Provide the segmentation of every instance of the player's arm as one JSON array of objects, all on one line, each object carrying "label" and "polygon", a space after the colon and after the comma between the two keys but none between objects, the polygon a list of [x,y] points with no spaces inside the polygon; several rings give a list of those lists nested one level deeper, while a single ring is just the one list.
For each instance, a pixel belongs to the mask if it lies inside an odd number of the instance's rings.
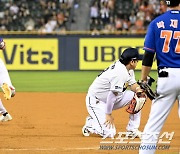
[{"label": "player's arm", "polygon": [[111,114],[113,109],[114,104],[116,100],[116,96],[119,94],[116,92],[109,91],[106,102],[106,107],[105,111],[106,115],[106,122],[105,120],[106,127],[108,125],[110,125],[108,126],[113,125],[114,118],[113,118]]},{"label": "player's arm", "polygon": [[143,91],[137,83],[137,80],[136,82],[134,71],[130,71],[132,72],[129,71],[130,74],[130,78],[128,82],[131,90],[136,93],[137,92],[142,92]]},{"label": "player's arm", "polygon": [[130,88],[133,92],[135,92],[142,91],[142,90],[138,84],[136,83],[135,83],[131,85]]},{"label": "player's arm", "polygon": [[153,52],[145,51],[143,58],[142,64],[141,79],[141,80],[146,81],[147,81],[147,77],[149,74],[150,73],[153,62],[154,57],[155,53]]},{"label": "player's arm", "polygon": [[107,96],[106,103],[105,114],[106,112],[106,120],[105,124],[108,125],[112,125],[113,127],[113,118],[111,114],[113,109],[113,107],[119,93],[121,93],[123,90],[124,83],[126,82],[126,77],[128,76],[124,75],[117,75],[117,74],[121,74],[120,70],[114,77],[113,76],[113,81],[112,79],[111,84],[110,90]]}]

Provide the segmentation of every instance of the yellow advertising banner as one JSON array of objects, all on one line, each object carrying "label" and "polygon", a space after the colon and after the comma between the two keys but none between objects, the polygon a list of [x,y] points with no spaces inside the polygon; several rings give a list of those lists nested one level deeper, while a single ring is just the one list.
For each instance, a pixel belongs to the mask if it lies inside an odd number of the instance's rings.
[{"label": "yellow advertising banner", "polygon": [[[143,57],[144,52],[143,48],[144,40],[143,38],[82,38],[81,40],[80,38],[79,53],[79,69],[82,70],[102,70],[109,66],[111,63],[119,59],[120,56],[124,49],[125,49],[129,47],[134,47],[138,49],[141,58],[142,57]],[[142,64],[142,60],[140,60],[137,65],[136,70],[141,70]],[[156,62],[155,60],[152,67],[152,71],[153,70],[157,69]]]},{"label": "yellow advertising banner", "polygon": [[23,38],[25,39],[19,38],[15,38],[11,39],[3,39],[6,43],[6,49],[2,52],[0,52],[0,57],[4,62],[8,70],[58,70],[58,39],[54,39],[32,38]]}]

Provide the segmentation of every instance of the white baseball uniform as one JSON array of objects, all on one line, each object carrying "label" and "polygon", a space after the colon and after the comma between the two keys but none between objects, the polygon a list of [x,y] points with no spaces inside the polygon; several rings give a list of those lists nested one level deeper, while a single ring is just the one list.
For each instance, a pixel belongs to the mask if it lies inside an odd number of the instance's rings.
[{"label": "white baseball uniform", "polygon": [[[136,83],[134,72],[133,70],[128,71],[125,66],[125,65],[120,62],[121,61],[116,61],[116,62],[99,74],[89,88],[88,93],[86,97],[86,104],[89,115],[91,115],[86,118],[86,126],[91,133],[95,133],[100,135],[103,136],[107,134],[107,133],[111,135],[108,136],[111,137],[115,135],[116,131],[115,127],[109,129],[109,128],[105,126],[106,116],[106,111],[105,113],[106,105],[106,101],[109,91],[116,92],[118,93],[118,96],[116,96],[116,100],[114,104],[113,109],[114,110],[121,108],[127,105],[132,99],[134,95],[134,91],[126,90],[127,86]],[[138,129],[140,124],[140,113],[141,115],[140,111],[139,113],[132,115],[130,113],[130,119],[126,129],[129,131],[134,131]]]},{"label": "white baseball uniform", "polygon": [[6,83],[10,86],[14,88],[11,82],[8,72],[4,63],[1,58],[0,60],[0,87],[4,84],[2,83]]},{"label": "white baseball uniform", "polygon": [[[15,89],[11,82],[8,72],[5,65],[4,66],[4,62],[0,59],[0,87],[2,87],[3,83],[5,83],[12,87],[14,89]],[[0,101],[0,113],[3,114],[7,112],[5,108],[2,103],[1,98]]]}]

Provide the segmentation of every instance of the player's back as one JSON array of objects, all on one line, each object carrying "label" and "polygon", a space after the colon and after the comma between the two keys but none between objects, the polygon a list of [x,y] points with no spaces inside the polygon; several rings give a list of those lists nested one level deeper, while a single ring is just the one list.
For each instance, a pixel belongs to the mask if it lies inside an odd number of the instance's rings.
[{"label": "player's back", "polygon": [[[107,98],[108,92],[109,92],[112,85],[110,84],[118,82],[119,78],[121,78],[123,84],[128,80],[129,74],[128,76],[128,72],[125,66],[121,62],[117,61],[115,63],[111,65],[106,69],[99,74],[93,82],[89,88],[89,91],[87,91],[101,100],[104,101],[106,101],[106,96]],[[122,91],[123,89],[124,88],[120,86],[122,85],[118,85],[121,87],[117,87],[117,88],[121,88]]]},{"label": "player's back", "polygon": [[161,67],[170,67],[175,68],[180,67],[180,11],[176,10],[170,10],[155,19],[151,24],[150,28],[153,29],[154,35],[151,40],[149,37],[149,41],[151,41],[155,42],[154,46],[154,50],[155,50],[158,62],[158,66]]}]

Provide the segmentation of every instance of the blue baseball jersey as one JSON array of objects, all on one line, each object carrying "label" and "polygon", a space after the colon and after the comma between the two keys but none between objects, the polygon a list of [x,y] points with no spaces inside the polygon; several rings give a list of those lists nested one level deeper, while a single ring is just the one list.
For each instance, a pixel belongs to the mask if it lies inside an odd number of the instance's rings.
[{"label": "blue baseball jersey", "polygon": [[156,18],[150,23],[145,39],[144,48],[144,50],[151,52],[155,52],[156,53],[157,63],[158,67],[180,68],[180,11],[176,10],[170,10]]}]

